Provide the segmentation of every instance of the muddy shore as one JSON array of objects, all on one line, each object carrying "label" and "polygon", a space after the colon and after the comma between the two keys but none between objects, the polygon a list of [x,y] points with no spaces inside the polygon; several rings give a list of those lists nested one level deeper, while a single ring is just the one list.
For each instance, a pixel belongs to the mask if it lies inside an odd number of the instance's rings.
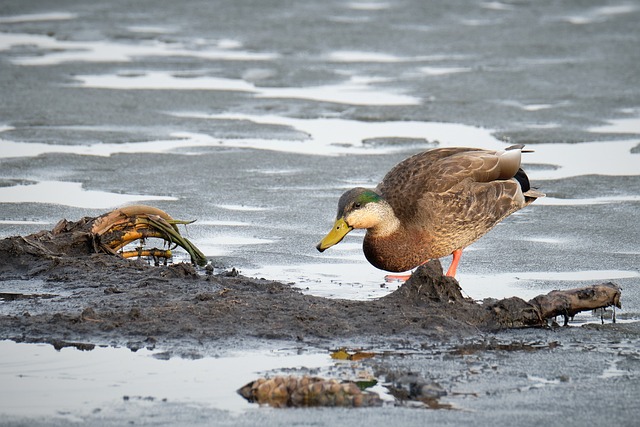
[{"label": "muddy shore", "polygon": [[[5,315],[0,317],[0,338],[23,342],[45,342],[59,349],[70,346],[87,352],[98,346],[129,347],[133,352],[142,348],[163,350],[163,357],[199,358],[241,350],[294,347],[303,352],[344,348],[369,350],[374,357],[359,361],[357,367],[381,382],[397,397],[395,403],[365,410],[373,426],[402,419],[405,425],[420,425],[425,419],[440,423],[465,423],[476,417],[496,425],[509,425],[512,409],[529,422],[539,421],[595,398],[605,399],[616,425],[631,425],[629,415],[640,411],[638,404],[627,400],[638,389],[640,326],[636,323],[596,323],[578,327],[560,327],[509,329],[490,314],[492,302],[479,303],[463,298],[456,280],[442,276],[441,263],[434,261],[418,269],[407,283],[386,297],[369,301],[338,300],[305,295],[290,284],[239,275],[235,269],[208,271],[183,263],[161,267],[104,254],[66,256],[55,253],[25,236],[0,240],[0,274],[5,288],[16,290],[2,294]],[[141,425],[157,425],[157,420],[209,426],[213,417],[216,425],[251,425],[259,420],[266,425],[298,424],[311,425],[310,414],[322,424],[337,417],[358,422],[364,409],[348,411],[338,408],[277,410],[258,407],[239,416],[210,408],[189,407],[171,402],[159,402],[150,408],[136,406],[128,395],[118,410],[82,417],[94,425],[115,425],[134,418]],[[587,422],[593,414],[593,407],[574,412],[568,426]],[[65,420],[35,418],[28,420],[31,425],[64,425]],[[603,396],[596,391],[602,381],[617,384]],[[555,393],[575,394],[571,404],[554,399]],[[323,374],[340,377],[346,367],[336,366]],[[607,365],[612,359],[616,370],[609,378]],[[8,424],[24,422],[25,418],[8,418]],[[318,374],[313,369],[301,370],[298,375]],[[427,390],[427,397],[411,395],[417,390]],[[259,411],[269,411],[264,421]]]},{"label": "muddy shore", "polygon": [[[325,298],[304,294],[294,286],[263,278],[251,278],[240,275],[235,269],[217,272],[211,264],[203,268],[183,262],[160,265],[147,256],[131,260],[113,254],[95,253],[95,241],[101,238],[90,231],[99,218],[86,218],[76,222],[60,221],[56,227],[26,236],[16,236],[0,240],[0,279],[10,283],[42,281],[41,292],[5,292],[0,295],[10,308],[0,320],[0,330],[4,337],[27,342],[50,342],[58,347],[66,345],[65,341],[109,344],[133,348],[167,346],[174,340],[202,343],[223,339],[275,339],[304,342],[317,346],[325,340],[350,339],[392,339],[463,337],[478,333],[533,326],[545,328],[555,323],[534,310],[534,304],[515,298],[477,302],[463,295],[458,281],[444,275],[439,260],[433,260],[417,269],[408,281],[395,291],[381,298],[365,301]],[[619,305],[619,290],[614,300],[603,305]]]},{"label": "muddy shore", "polygon": [[[443,276],[440,263],[435,261],[422,268],[402,287],[386,297],[371,301],[355,301],[323,298],[304,294],[291,285],[263,278],[250,278],[239,275],[235,269],[213,272],[184,263],[155,267],[146,260],[127,260],[107,254],[63,255],[45,248],[41,239],[29,236],[4,239],[0,243],[2,281],[41,281],[42,290],[34,293],[3,293],[12,315],[2,317],[0,329],[3,337],[29,342],[50,342],[60,346],[66,341],[125,346],[133,348],[161,346],[186,348],[185,340],[196,346],[221,340],[270,339],[302,342],[318,346],[330,341],[347,339],[364,340],[373,338],[397,340],[418,337],[468,336],[480,330],[499,330],[502,326],[480,305],[462,297],[457,281]],[[66,240],[65,251],[74,251]]]}]

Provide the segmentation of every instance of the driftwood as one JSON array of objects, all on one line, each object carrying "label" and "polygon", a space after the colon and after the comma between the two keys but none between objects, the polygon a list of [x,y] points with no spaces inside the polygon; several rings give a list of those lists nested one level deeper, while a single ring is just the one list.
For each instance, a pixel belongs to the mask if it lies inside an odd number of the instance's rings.
[{"label": "driftwood", "polygon": [[608,282],[587,287],[562,291],[556,290],[544,295],[537,296],[529,302],[539,307],[542,319],[549,319],[558,316],[564,316],[566,326],[569,319],[579,312],[593,310],[610,307],[614,307],[613,322],[615,322],[615,308],[621,308],[620,298],[621,296],[621,290],[619,286],[611,282]]},{"label": "driftwood", "polygon": [[[545,295],[540,295],[528,301],[528,302],[516,297],[500,300],[489,305],[488,309],[500,324],[509,327],[546,326],[549,320],[559,316],[564,316],[564,325],[579,312],[603,309],[610,307],[621,308],[620,298],[621,294],[621,288],[612,282],[608,282],[580,288],[565,290],[554,290]],[[612,321],[615,322],[615,310]]]}]

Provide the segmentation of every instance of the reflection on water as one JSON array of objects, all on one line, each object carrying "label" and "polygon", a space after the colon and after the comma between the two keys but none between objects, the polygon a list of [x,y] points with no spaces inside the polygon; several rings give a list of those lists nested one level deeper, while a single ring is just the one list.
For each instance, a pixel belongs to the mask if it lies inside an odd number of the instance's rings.
[{"label": "reflection on water", "polygon": [[232,253],[234,248],[270,244],[274,242],[274,240],[264,239],[252,237],[247,237],[239,235],[218,235],[214,236],[198,239],[198,248],[208,258],[228,255]]},{"label": "reflection on water", "polygon": [[594,127],[589,129],[590,132],[601,133],[608,133],[631,134],[640,134],[640,117],[626,117],[628,118],[623,118],[611,120],[605,125]]},{"label": "reflection on water", "polygon": [[98,410],[104,413],[117,410],[118,405],[138,399],[187,403],[237,412],[251,408],[251,404],[237,394],[236,390],[266,371],[297,367],[316,368],[328,368],[334,363],[328,354],[297,354],[292,351],[250,352],[198,359],[166,358],[161,352],[142,349],[135,352],[125,348],[98,347],[90,351],[80,351],[72,347],[66,347],[57,351],[49,344],[20,344],[10,341],[0,341],[0,414],[28,416],[63,416],[79,422],[83,414]]},{"label": "reflection on water", "polygon": [[[287,266],[270,265],[257,268],[242,269],[241,273],[250,277],[265,277],[275,280],[293,283],[305,293],[328,298],[339,298],[363,300],[381,297],[394,291],[400,286],[400,282],[385,283],[384,277],[387,273],[372,266],[365,262],[348,264],[344,262],[345,258],[341,257],[335,264],[298,264]],[[598,281],[608,281],[640,277],[640,273],[636,271],[604,270],[586,270],[555,272],[544,271],[534,272],[508,272],[493,274],[468,274],[460,273],[456,276],[463,290],[463,294],[476,300],[491,298],[501,299],[516,296],[527,300],[560,285],[567,288],[585,286],[582,284]]]},{"label": "reflection on water", "polygon": [[554,143],[550,144],[536,144],[533,153],[528,153],[523,158],[524,164],[531,164],[554,165],[558,167],[553,169],[533,170],[528,174],[532,180],[539,180],[560,179],[588,175],[621,176],[635,176],[640,175],[640,153],[632,153],[632,149],[640,144],[640,138],[620,141],[590,142],[571,144]]}]

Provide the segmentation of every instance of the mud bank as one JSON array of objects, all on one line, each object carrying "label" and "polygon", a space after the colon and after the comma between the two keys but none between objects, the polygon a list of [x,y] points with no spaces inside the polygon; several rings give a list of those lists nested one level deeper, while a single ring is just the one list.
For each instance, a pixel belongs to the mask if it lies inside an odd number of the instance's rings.
[{"label": "mud bank", "polygon": [[[0,337],[21,341],[54,343],[57,347],[70,343],[96,343],[128,346],[133,348],[175,345],[186,349],[185,342],[200,345],[222,340],[269,339],[314,343],[340,339],[407,339],[413,337],[449,338],[453,336],[461,337],[513,327],[547,326],[534,300],[528,302],[515,298],[479,303],[464,297],[456,280],[443,275],[440,263],[435,260],[419,268],[407,282],[394,292],[382,298],[366,301],[321,298],[304,294],[290,285],[271,280],[240,276],[235,270],[218,272],[183,263],[155,267],[142,260],[127,260],[115,255],[92,253],[93,236],[87,231],[92,222],[89,217],[74,223],[63,221],[51,231],[43,231],[24,237],[18,236],[0,240],[0,276],[5,283],[10,283],[15,291],[1,294],[10,314],[0,317]],[[35,281],[41,285],[38,291],[25,289]]]},{"label": "mud bank", "polygon": [[132,347],[153,346],[160,341],[165,345],[174,340],[197,343],[228,339],[243,339],[247,338],[313,341],[342,338],[372,337],[440,336],[454,334],[473,334],[478,327],[495,329],[500,326],[486,317],[486,309],[462,298],[456,281],[443,276],[439,263],[434,262],[421,269],[415,277],[392,295],[373,301],[336,300],[305,295],[291,285],[265,279],[244,277],[232,270],[208,274],[184,263],[155,267],[144,261],[133,261],[106,254],[74,256],[61,256],[50,252],[46,254],[27,239],[20,237],[3,240],[0,244],[1,259],[0,270],[3,280],[21,281],[42,280],[42,292],[5,295],[5,301],[12,306],[12,316],[4,316],[0,321],[2,337],[20,340],[52,342],[57,341],[105,343]]}]

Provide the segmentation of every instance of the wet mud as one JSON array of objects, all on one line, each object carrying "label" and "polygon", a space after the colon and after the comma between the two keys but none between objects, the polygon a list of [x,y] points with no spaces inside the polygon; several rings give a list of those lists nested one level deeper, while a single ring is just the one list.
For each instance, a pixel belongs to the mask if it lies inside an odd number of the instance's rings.
[{"label": "wet mud", "polygon": [[60,347],[61,342],[125,345],[132,348],[174,345],[186,349],[185,341],[199,345],[219,340],[276,339],[317,344],[326,340],[371,338],[398,340],[417,336],[439,338],[470,335],[509,328],[547,326],[547,320],[535,302],[514,298],[479,303],[463,296],[457,280],[443,275],[439,261],[434,260],[417,269],[410,279],[393,293],[375,300],[361,301],[323,298],[304,294],[291,285],[261,278],[250,278],[239,275],[236,270],[222,271],[181,263],[159,266],[144,260],[128,260],[112,254],[93,253],[96,238],[90,231],[93,220],[87,217],[77,222],[60,221],[53,230],[3,239],[0,243],[0,277],[5,281],[43,281],[43,292],[11,292],[0,295],[12,314],[0,317],[0,333],[3,338],[29,342],[51,342]]},{"label": "wet mud", "polygon": [[414,334],[438,336],[447,333],[472,333],[478,327],[497,327],[483,318],[486,310],[463,298],[456,280],[444,277],[438,261],[419,270],[415,277],[393,294],[374,301],[357,301],[330,299],[307,295],[290,285],[267,279],[243,277],[234,270],[209,272],[185,263],[154,267],[144,260],[127,260],[109,254],[88,254],[90,248],[82,243],[84,220],[64,233],[41,232],[31,236],[6,238],[0,242],[0,274],[3,280],[24,280],[43,279],[47,292],[33,295],[15,293],[2,299],[7,303],[16,305],[12,316],[3,316],[0,325],[3,337],[20,340],[51,342],[61,340],[153,347],[157,342],[175,340],[199,342],[226,339],[257,338],[312,341],[360,336],[406,336]]}]

